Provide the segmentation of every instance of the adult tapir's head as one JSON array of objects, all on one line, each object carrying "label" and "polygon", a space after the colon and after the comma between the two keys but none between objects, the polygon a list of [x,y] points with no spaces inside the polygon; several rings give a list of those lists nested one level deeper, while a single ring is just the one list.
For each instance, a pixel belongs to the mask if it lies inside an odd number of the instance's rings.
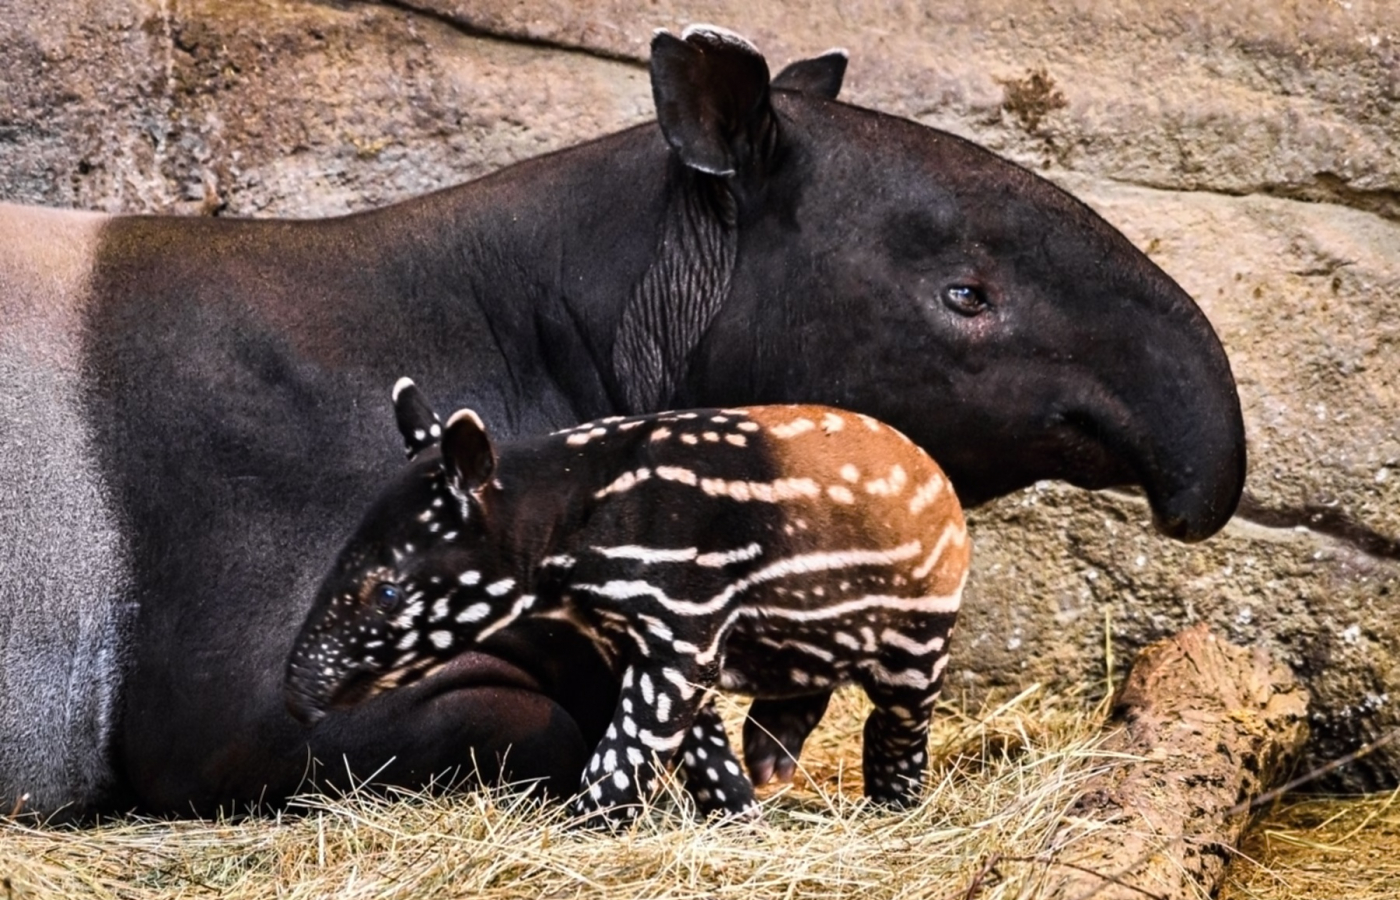
[{"label": "adult tapir's head", "polygon": [[621,392],[632,409],[767,402],[823,402],[875,415],[892,423],[925,447],[948,471],[967,503],[976,504],[1041,479],[1060,478],[1085,487],[1137,484],[1145,489],[1161,531],[1180,539],[1201,539],[1218,530],[1234,511],[1245,475],[1245,444],[1241,412],[1228,362],[1208,321],[1186,293],[1098,215],[1050,183],[966,141],[915,123],[836,102],[846,62],[841,52],[794,64],[771,81],[763,59],[745,40],[702,26],[679,38],[660,32],[652,42],[652,86],[683,212],[665,223],[660,259],[625,307],[612,358]]},{"label": "adult tapir's head", "polygon": [[454,656],[513,621],[528,609],[534,598],[521,593],[492,544],[491,518],[484,495],[490,487],[497,457],[480,419],[471,410],[460,410],[443,425],[411,381],[403,378],[393,390],[396,418],[411,460],[426,451],[379,496],[325,578],[288,658],[283,692],[290,712],[303,723],[317,722],[329,709],[349,707],[387,689],[416,682]]}]

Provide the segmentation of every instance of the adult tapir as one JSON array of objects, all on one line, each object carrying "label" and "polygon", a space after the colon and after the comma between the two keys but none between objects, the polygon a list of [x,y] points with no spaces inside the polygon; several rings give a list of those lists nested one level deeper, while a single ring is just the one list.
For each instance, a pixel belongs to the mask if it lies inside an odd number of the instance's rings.
[{"label": "adult tapir", "polygon": [[[529,779],[569,792],[610,717],[617,689],[586,642],[545,619],[505,630],[428,681],[303,729],[282,706],[283,663],[319,580],[401,451],[384,422],[387,386],[408,372],[453,408],[470,405],[503,436],[550,430],[590,418],[679,407],[799,402],[827,403],[884,418],[933,453],[970,506],[1047,477],[1089,487],[1141,484],[1163,532],[1186,541],[1208,537],[1233,514],[1244,478],[1245,444],[1238,398],[1222,346],[1190,297],[1091,210],[1043,180],[959,138],[835,100],[846,62],[839,52],[792,64],[771,81],[764,58],[740,37],[706,27],[654,38],[650,71],[659,121],[514,166],[471,183],[363,214],[314,222],[122,217],[0,206],[0,807],[27,793],[28,810],[201,812],[287,797],[311,770],[415,785],[449,769]],[[797,749],[814,698],[760,703],[752,716]],[[749,765],[771,772],[776,746],[756,741]]]}]

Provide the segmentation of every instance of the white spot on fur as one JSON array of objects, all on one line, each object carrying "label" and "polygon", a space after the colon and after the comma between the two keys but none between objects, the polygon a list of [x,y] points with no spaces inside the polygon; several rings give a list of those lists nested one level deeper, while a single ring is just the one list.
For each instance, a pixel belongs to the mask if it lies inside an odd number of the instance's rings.
[{"label": "white spot on fur", "polygon": [[909,504],[909,510],[911,514],[918,514],[932,502],[946,486],[946,479],[939,474],[935,473],[922,485],[916,491]]},{"label": "white spot on fur", "polygon": [[486,618],[492,610],[492,605],[484,601],[475,603],[466,607],[456,616],[456,621],[460,623],[473,623],[478,622]]},{"label": "white spot on fur", "polygon": [[694,471],[682,467],[664,466],[657,466],[654,473],[661,479],[691,486],[695,486],[700,482]]},{"label": "white spot on fur", "polygon": [[610,484],[594,493],[594,499],[602,499],[612,494],[623,493],[630,490],[637,485],[650,479],[652,474],[650,468],[643,467],[631,472],[626,472],[619,476]]},{"label": "white spot on fur", "polygon": [[800,435],[817,427],[809,418],[799,417],[793,421],[770,428],[770,432],[776,437],[783,439],[789,439]]}]

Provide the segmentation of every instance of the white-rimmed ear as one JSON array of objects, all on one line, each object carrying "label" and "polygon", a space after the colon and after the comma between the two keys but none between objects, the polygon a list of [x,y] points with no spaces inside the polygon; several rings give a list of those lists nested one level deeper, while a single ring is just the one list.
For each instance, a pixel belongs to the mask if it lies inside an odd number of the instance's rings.
[{"label": "white-rimmed ear", "polygon": [[462,409],[452,415],[443,430],[442,443],[443,466],[451,489],[461,496],[478,493],[492,479],[496,464],[496,456],[481,419],[471,409]]},{"label": "white-rimmed ear", "polygon": [[392,396],[397,424],[405,443],[406,454],[410,460],[426,449],[438,443],[442,434],[441,422],[413,381],[405,376],[394,385]]},{"label": "white-rimmed ear", "polygon": [[836,99],[842,86],[848,62],[848,52],[842,48],[834,48],[816,57],[791,63],[772,79],[772,88],[813,94],[830,99]]},{"label": "white-rimmed ear", "polygon": [[679,38],[660,30],[652,40],[650,65],[653,93],[659,124],[668,144],[687,167],[710,174],[724,176],[735,174],[742,162],[740,145],[769,114],[769,72],[763,56],[744,38],[716,26],[692,25]]}]

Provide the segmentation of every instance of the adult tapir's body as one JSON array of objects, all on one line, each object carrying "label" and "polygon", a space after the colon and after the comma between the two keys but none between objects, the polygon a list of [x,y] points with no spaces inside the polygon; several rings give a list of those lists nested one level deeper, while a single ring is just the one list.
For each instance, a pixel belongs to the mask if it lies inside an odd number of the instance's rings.
[{"label": "adult tapir's body", "polygon": [[[797,401],[831,403],[884,418],[935,454],[969,506],[1043,477],[1092,485],[1143,483],[1164,531],[1187,539],[1209,535],[1230,516],[1243,481],[1244,436],[1232,378],[1216,337],[1190,298],[1106,224],[1057,189],[961,140],[900,120],[833,102],[844,60],[831,55],[793,67],[769,89],[764,61],[742,42],[702,30],[685,41],[658,36],[651,65],[661,127],[645,125],[436,194],[371,213],[317,223],[118,218],[0,207],[0,498],[6,532],[0,562],[0,796],[30,793],[31,808],[135,806],[175,812],[282,797],[299,786],[312,757],[365,776],[393,757],[383,777],[411,783],[457,764],[490,770],[508,745],[510,773],[570,788],[611,712],[616,688],[582,640],[545,622],[505,631],[428,682],[326,720],[307,739],[280,702],[281,665],[320,574],[397,455],[382,424],[382,386],[404,372],[459,391],[449,402],[476,408],[505,435],[541,431],[608,414],[678,407]],[[757,712],[781,735],[789,711],[777,704]]]}]

